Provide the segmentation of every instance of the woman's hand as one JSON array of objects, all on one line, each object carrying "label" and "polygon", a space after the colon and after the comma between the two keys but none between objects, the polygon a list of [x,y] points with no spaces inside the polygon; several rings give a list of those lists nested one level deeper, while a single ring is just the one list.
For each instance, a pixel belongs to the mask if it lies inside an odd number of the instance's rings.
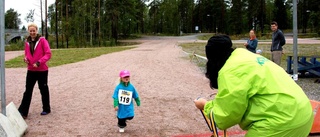
[{"label": "woman's hand", "polygon": [[38,66],[35,62],[33,65],[34,68],[37,68]]},{"label": "woman's hand", "polygon": [[194,101],[195,105],[198,109],[203,110],[205,105],[207,101],[206,99],[200,98],[195,100]]},{"label": "woman's hand", "polygon": [[244,46],[247,46],[248,44],[249,43],[244,43]]},{"label": "woman's hand", "polygon": [[27,58],[24,58],[24,61],[27,65],[29,62]]},{"label": "woman's hand", "polygon": [[40,62],[39,61],[35,63],[34,62],[33,67],[37,68],[38,66],[39,68]]}]

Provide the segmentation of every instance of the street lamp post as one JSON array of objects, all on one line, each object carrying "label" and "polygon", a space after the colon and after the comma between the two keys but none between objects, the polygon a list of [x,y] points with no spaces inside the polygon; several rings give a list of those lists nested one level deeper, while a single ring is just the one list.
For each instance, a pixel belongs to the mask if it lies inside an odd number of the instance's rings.
[{"label": "street lamp post", "polygon": [[306,10],[306,15],[305,20],[304,24],[305,22],[304,26],[305,24],[305,33],[307,33],[307,29],[309,17],[310,10]]},{"label": "street lamp post", "polygon": [[298,51],[297,46],[297,35],[298,31],[297,22],[297,0],[293,0],[293,54],[294,52],[293,61],[294,59],[293,66],[293,80],[297,81],[298,79],[298,64],[297,49]]},{"label": "street lamp post", "polygon": [[131,19],[129,19],[129,36],[131,33]]},{"label": "street lamp post", "polygon": [[210,31],[210,25],[207,24],[210,22],[210,14],[207,14],[207,20],[208,20],[206,24],[207,31],[211,32]]},{"label": "street lamp post", "polygon": [[0,73],[1,77],[0,82],[1,80],[1,110],[2,114],[6,116],[6,105],[5,82],[5,29],[5,21],[4,23],[5,18],[4,14],[5,6],[5,0],[0,0]]}]

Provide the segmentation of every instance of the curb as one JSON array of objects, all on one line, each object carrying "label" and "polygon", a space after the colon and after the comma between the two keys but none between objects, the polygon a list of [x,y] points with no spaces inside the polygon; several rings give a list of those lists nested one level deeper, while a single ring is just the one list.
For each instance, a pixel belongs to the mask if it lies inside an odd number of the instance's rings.
[{"label": "curb", "polygon": [[7,116],[0,114],[0,136],[4,135],[6,137],[19,137],[23,136],[28,126],[20,114],[13,102],[11,102],[6,106]]}]

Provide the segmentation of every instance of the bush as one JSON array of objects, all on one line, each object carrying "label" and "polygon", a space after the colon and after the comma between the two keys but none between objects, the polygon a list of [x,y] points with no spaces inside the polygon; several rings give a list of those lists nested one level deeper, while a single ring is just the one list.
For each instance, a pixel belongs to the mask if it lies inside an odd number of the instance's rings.
[{"label": "bush", "polygon": [[299,36],[297,37],[302,38],[314,38],[319,37],[319,34],[315,33],[302,33],[297,35]]},{"label": "bush", "polygon": [[198,39],[203,40],[207,40],[211,38],[211,37],[215,35],[216,34],[204,34],[206,35],[201,35],[197,37]]},{"label": "bush", "polygon": [[233,40],[240,40],[243,39],[241,40],[245,39],[249,39],[249,35],[247,33],[245,34],[231,35],[228,36]]},{"label": "bush", "polygon": [[24,42],[23,41],[19,41],[16,43],[11,43],[5,46],[5,51],[13,51],[24,50]]}]

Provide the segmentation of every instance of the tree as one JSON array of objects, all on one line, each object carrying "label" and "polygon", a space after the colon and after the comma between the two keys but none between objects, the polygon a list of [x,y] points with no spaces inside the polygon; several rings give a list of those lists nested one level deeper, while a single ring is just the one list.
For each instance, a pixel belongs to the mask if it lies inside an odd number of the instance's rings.
[{"label": "tree", "polygon": [[112,0],[106,0],[104,9],[105,8],[107,14],[107,18],[110,20],[111,28],[111,41],[113,41],[117,42],[119,37],[118,38],[119,33],[122,33],[125,37],[129,35],[131,31],[131,25],[136,23],[138,22],[137,17],[139,11],[139,7],[138,9],[136,8],[138,4],[139,4],[141,0],[125,0],[121,1],[117,0],[118,1]]},{"label": "tree", "polygon": [[194,22],[190,21],[194,19],[192,19],[194,4],[194,0],[180,0],[178,7],[179,8],[179,12],[181,19],[181,25],[180,23],[181,27],[181,31],[188,33],[192,32],[193,28],[192,25],[193,27],[192,23]]},{"label": "tree", "polygon": [[8,29],[19,29],[19,25],[21,24],[21,19],[19,18],[20,14],[19,15],[17,11],[13,11],[15,10],[11,8],[10,9],[6,11],[5,16],[5,28]]},{"label": "tree", "polygon": [[154,25],[156,25],[156,29],[158,33],[171,34],[175,35],[179,35],[181,23],[181,18],[179,14],[178,7],[178,1],[174,0],[165,0],[161,2],[159,2],[157,13],[155,15],[155,20]]},{"label": "tree", "polygon": [[266,22],[265,20],[266,24],[270,25],[270,24],[273,20],[274,18],[274,14],[273,13],[275,6],[274,8],[274,3],[270,0],[266,0]]},{"label": "tree", "polygon": [[199,26],[201,31],[204,32],[209,32],[211,31],[217,33],[225,33],[228,27],[227,27],[226,23],[227,15],[226,6],[229,1],[221,0],[197,0],[196,5],[195,3],[194,14],[195,12],[193,19],[197,27],[198,26]]},{"label": "tree", "polygon": [[259,2],[260,6],[259,5],[260,9],[260,12],[257,13],[259,13],[258,15],[259,23],[258,23],[260,27],[261,33],[264,33],[264,28],[266,20],[266,4],[265,0],[260,0],[260,4]]},{"label": "tree", "polygon": [[310,20],[311,30],[318,33],[319,36],[320,34],[320,23],[318,22],[320,19],[320,12],[318,11],[311,11],[310,16]]},{"label": "tree", "polygon": [[29,14],[28,12],[27,14],[25,18],[25,19],[27,23],[32,22],[34,22],[34,13],[35,9],[33,9],[29,10]]},{"label": "tree", "polygon": [[55,33],[56,32],[55,29],[56,24],[55,21],[55,17],[56,13],[55,12],[55,7],[57,6],[53,5],[50,5],[48,8],[48,22],[50,25],[49,32],[51,33]]},{"label": "tree", "polygon": [[[270,3],[270,0],[267,0],[268,2],[266,4],[266,0],[254,0],[248,0],[248,6],[247,17],[247,21],[249,29],[254,29],[257,31],[258,28],[261,32],[262,33],[264,33],[264,26],[269,23],[266,17],[268,12],[269,11],[273,11],[273,9],[269,9],[266,8],[269,2]],[[269,4],[270,6],[270,8],[274,7],[273,6],[272,4]],[[272,20],[271,18],[270,20]]]},{"label": "tree", "polygon": [[320,1],[318,0],[308,0],[310,4],[308,6],[308,10],[310,10],[310,19],[308,23],[309,26],[310,24],[310,27],[313,31],[318,33],[319,35],[320,33],[320,22],[319,24],[320,16],[320,7],[319,9]]},{"label": "tree", "polygon": [[[310,0],[302,0],[304,1],[299,1],[297,9],[298,15],[298,22],[299,26],[297,27],[302,28],[302,33],[306,33],[307,31],[308,23],[310,19],[312,5],[316,4],[317,3],[312,3],[311,5]],[[320,4],[319,1],[318,3]]]},{"label": "tree", "polygon": [[136,23],[136,27],[134,33],[145,33],[145,21],[147,10],[147,5],[146,5],[144,0],[136,0],[137,2],[136,8],[137,10]]},{"label": "tree", "polygon": [[230,13],[230,22],[229,22],[232,32],[236,34],[241,34],[243,30],[243,24],[242,15],[244,15],[243,12],[243,8],[242,1],[240,0],[232,0],[232,5]]},{"label": "tree", "polygon": [[149,18],[150,23],[149,21],[150,26],[149,30],[151,30],[155,35],[158,31],[157,26],[158,19],[159,21],[158,17],[159,7],[161,3],[159,1],[155,0],[153,0],[149,5],[150,9],[149,7],[149,16],[150,20]]},{"label": "tree", "polygon": [[[117,43],[118,39],[127,37],[134,33],[146,33],[178,35],[180,31],[187,33],[194,32],[195,26],[198,26],[199,30],[203,32],[210,32],[232,34],[238,34],[249,31],[254,25],[255,29],[260,30],[263,34],[264,26],[274,20],[278,22],[281,29],[285,29],[283,26],[289,27],[291,21],[290,17],[290,1],[278,0],[187,0],[80,0],[56,0],[55,6],[49,7],[49,20],[51,28],[57,28],[55,32],[60,35],[56,37],[61,39],[62,46],[64,40],[73,44],[72,46],[81,47],[111,44]],[[310,9],[310,24],[316,26],[320,23],[316,23],[316,10]],[[304,0],[310,2],[316,0]],[[147,6],[146,1],[150,3]]]},{"label": "tree", "polygon": [[25,26],[24,25],[21,29],[21,30],[26,31],[27,30]]},{"label": "tree", "polygon": [[286,7],[285,2],[284,0],[275,0],[274,5],[275,7],[273,12],[274,16],[273,20],[277,22],[280,29],[282,29],[293,28],[290,26],[288,26],[288,22],[287,11]]},{"label": "tree", "polygon": [[[225,30],[229,27],[226,24],[227,18],[228,20],[227,16],[228,17],[226,13],[227,11],[226,12],[227,3],[223,0],[212,0],[212,2],[214,5],[212,6],[211,13],[212,13],[214,22],[213,29],[215,29],[214,33],[223,33],[227,32]],[[210,10],[210,7],[209,8]]]},{"label": "tree", "polygon": [[48,23],[48,14],[47,9],[48,11],[47,4],[47,0],[45,0],[45,30],[46,34],[45,35],[45,39],[49,40],[48,39],[48,25],[47,27]]},{"label": "tree", "polygon": [[101,39],[101,19],[100,21],[101,15],[101,4],[100,0],[98,2],[98,44],[99,48],[101,44],[100,45]]},{"label": "tree", "polygon": [[193,22],[194,26],[197,26],[199,30],[197,31],[202,31],[203,22],[202,20],[202,16],[201,18],[202,14],[202,10],[203,12],[202,8],[203,8],[201,1],[202,2],[201,0],[197,0],[194,7],[193,18]]}]

